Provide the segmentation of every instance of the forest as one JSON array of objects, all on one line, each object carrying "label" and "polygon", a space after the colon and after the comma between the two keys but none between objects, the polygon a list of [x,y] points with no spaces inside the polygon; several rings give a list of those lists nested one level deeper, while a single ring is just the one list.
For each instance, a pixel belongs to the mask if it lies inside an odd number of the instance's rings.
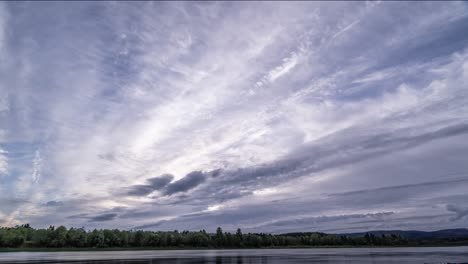
[{"label": "forest", "polygon": [[305,233],[283,234],[276,235],[263,233],[243,233],[239,228],[235,233],[223,232],[222,228],[218,227],[215,233],[209,233],[204,230],[196,231],[154,231],[132,230],[104,229],[85,230],[84,228],[67,228],[63,226],[56,227],[52,226],[46,229],[35,229],[27,224],[13,227],[0,227],[0,248],[136,248],[140,247],[163,248],[255,248],[278,247],[302,247],[325,246],[397,246],[414,245],[414,240],[413,242],[398,234],[383,234],[378,236],[368,233],[358,237],[320,233]]}]

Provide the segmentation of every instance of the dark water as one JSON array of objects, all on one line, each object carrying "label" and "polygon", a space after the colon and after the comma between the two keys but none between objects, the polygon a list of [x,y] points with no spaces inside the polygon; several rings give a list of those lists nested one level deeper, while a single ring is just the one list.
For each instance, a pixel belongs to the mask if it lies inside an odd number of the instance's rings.
[{"label": "dark water", "polygon": [[426,247],[424,248],[357,248],[309,249],[268,249],[236,250],[182,250],[140,251],[118,251],[96,252],[28,252],[0,253],[0,263],[56,263],[95,264],[157,264],[166,263],[170,264],[215,263],[225,264],[230,263],[236,264],[241,263],[317,263],[468,263],[468,247]]}]

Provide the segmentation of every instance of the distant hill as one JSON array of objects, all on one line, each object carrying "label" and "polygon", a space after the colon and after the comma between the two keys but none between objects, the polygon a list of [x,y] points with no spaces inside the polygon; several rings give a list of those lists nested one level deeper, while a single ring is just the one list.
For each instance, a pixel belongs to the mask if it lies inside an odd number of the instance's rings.
[{"label": "distant hill", "polygon": [[[350,237],[354,238],[359,237],[363,237],[367,233],[372,234],[376,236],[381,236],[385,234],[390,234],[399,235],[409,240],[430,240],[447,239],[451,239],[468,238],[468,229],[464,228],[459,228],[457,229],[447,229],[435,231],[423,231],[411,230],[407,231],[401,230],[377,230],[364,232],[348,233],[340,233],[335,235],[341,235]],[[280,234],[283,236],[291,236],[295,237],[304,236],[309,236],[313,234],[326,235],[325,233],[317,232],[295,232],[291,233]]]},{"label": "distant hill", "polygon": [[383,234],[391,234],[400,235],[410,240],[427,240],[444,239],[459,238],[468,237],[468,229],[464,228],[459,228],[457,229],[447,229],[435,231],[422,231],[412,230],[408,231],[398,230],[381,230],[364,232],[337,234],[340,235],[344,235],[352,237],[359,237],[363,236],[367,233],[377,235],[375,236],[380,236]]}]

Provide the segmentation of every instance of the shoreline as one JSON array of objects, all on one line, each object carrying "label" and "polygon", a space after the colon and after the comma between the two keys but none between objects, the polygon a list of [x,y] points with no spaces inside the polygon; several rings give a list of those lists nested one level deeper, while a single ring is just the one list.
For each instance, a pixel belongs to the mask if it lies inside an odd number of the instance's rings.
[{"label": "shoreline", "polygon": [[427,245],[418,245],[384,246],[300,246],[282,247],[278,247],[242,248],[228,248],[188,247],[136,247],[92,248],[0,248],[0,253],[25,252],[84,252],[115,251],[152,251],[191,250],[251,250],[274,249],[308,249],[345,248],[406,248],[443,247],[459,247],[468,246],[468,244],[446,244],[448,245],[435,244],[433,245],[429,244]]}]

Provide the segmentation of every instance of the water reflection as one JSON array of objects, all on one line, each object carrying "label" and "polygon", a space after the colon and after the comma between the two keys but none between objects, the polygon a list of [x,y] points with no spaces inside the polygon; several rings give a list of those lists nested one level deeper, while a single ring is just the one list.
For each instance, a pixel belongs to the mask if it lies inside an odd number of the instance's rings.
[{"label": "water reflection", "polygon": [[22,264],[30,264],[34,263],[41,264],[59,264],[57,263],[66,264],[163,264],[207,264],[205,263],[212,264],[234,264],[255,263],[264,264],[269,263],[269,257],[261,256],[263,257],[246,257],[240,256],[226,257],[219,256],[215,257],[205,257],[185,259],[175,258],[154,259],[134,260],[94,260],[72,261],[63,260],[57,261],[40,260],[18,261],[13,261],[9,263]]},{"label": "water reflection", "polygon": [[39,263],[48,264],[164,264],[268,264],[307,263],[423,263],[468,263],[468,247],[440,247],[436,248],[348,248],[326,249],[286,249],[264,250],[184,250],[162,251],[128,251],[106,252],[30,252],[0,253],[0,264],[8,263],[25,264]]},{"label": "water reflection", "polygon": [[267,260],[270,258],[265,256],[259,257],[244,257],[240,256],[226,257],[219,256],[215,257],[205,257],[185,259],[175,258],[154,259],[134,260],[94,260],[72,261],[63,260],[57,261],[39,260],[17,261],[13,261],[9,263],[22,264],[30,264],[34,263],[41,264],[106,264],[172,264],[215,264],[233,264],[256,263],[260,263],[262,264],[271,263]]}]

